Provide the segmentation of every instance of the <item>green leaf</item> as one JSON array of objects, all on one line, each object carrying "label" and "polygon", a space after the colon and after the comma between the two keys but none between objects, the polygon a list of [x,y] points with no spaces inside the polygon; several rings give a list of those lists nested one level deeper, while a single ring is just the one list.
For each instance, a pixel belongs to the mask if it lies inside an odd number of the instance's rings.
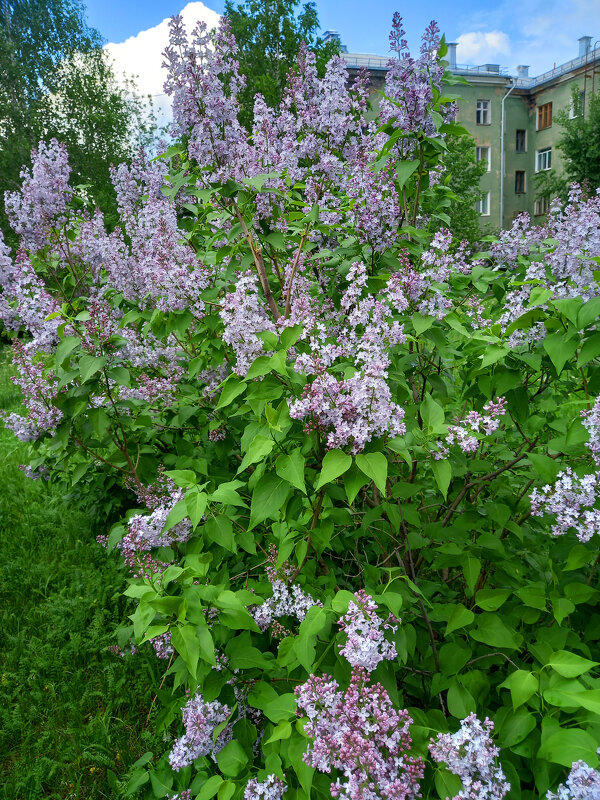
[{"label": "green leaf", "polygon": [[566,678],[575,678],[585,673],[598,666],[599,662],[592,661],[574,653],[562,650],[558,650],[551,655],[548,661],[548,665],[552,667],[557,673]]},{"label": "green leaf", "polygon": [[168,531],[187,517],[187,510],[185,497],[177,502],[168,515],[162,532]]},{"label": "green leaf", "polygon": [[362,471],[357,468],[356,464],[352,464],[352,467],[345,473],[344,480],[344,486],[349,505],[352,505],[360,489],[368,483],[368,479]]},{"label": "green leaf", "polygon": [[529,734],[537,727],[537,722],[534,714],[524,708],[521,708],[514,713],[507,715],[498,733],[501,747],[506,748],[510,748],[526,739]]},{"label": "green leaf", "polygon": [[206,508],[208,498],[206,494],[197,490],[193,490],[186,493],[185,498],[186,511],[195,529],[201,520]]},{"label": "green leaf", "polygon": [[401,161],[397,162],[396,167],[397,185],[398,189],[402,189],[420,165],[420,161],[416,159],[409,161]]},{"label": "green leaf", "polygon": [[290,486],[288,482],[277,475],[269,474],[261,478],[252,495],[249,530],[268,518],[277,520],[281,508],[288,497]]},{"label": "green leaf", "polygon": [[247,754],[240,744],[236,740],[232,740],[221,750],[216,755],[218,765],[221,772],[225,775],[231,777],[237,777],[245,768],[248,763],[249,759]]},{"label": "green leaf", "polygon": [[600,317],[600,297],[594,297],[586,302],[579,310],[577,317],[577,326],[578,330],[584,329],[590,325],[597,325]]},{"label": "green leaf", "polygon": [[514,710],[525,703],[527,700],[539,690],[539,679],[529,671],[525,670],[518,670],[511,673],[500,686],[510,690]]},{"label": "green leaf", "polygon": [[498,345],[491,345],[486,348],[482,357],[481,367],[484,368],[493,364],[504,358],[510,351],[506,348]]},{"label": "green leaf", "polygon": [[79,370],[81,382],[85,383],[88,379],[92,377],[106,365],[106,357],[98,357],[90,355],[83,355],[79,361]]},{"label": "green leaf", "polygon": [[557,731],[544,740],[537,754],[538,758],[570,768],[574,762],[581,760],[594,767],[598,766],[598,758],[596,754],[597,740],[588,733],[578,728],[571,728]]},{"label": "green leaf", "polygon": [[441,800],[446,800],[449,798],[456,797],[462,789],[462,782],[458,776],[446,769],[438,768],[435,773],[434,780],[436,789]]},{"label": "green leaf", "polygon": [[193,486],[197,483],[196,473],[191,470],[170,470],[163,473],[174,481],[176,485],[182,488],[189,488]]},{"label": "green leaf", "polygon": [[578,346],[578,340],[574,340],[566,341],[563,333],[555,333],[546,336],[543,342],[543,347],[554,365],[557,373],[560,373],[568,360],[572,358],[576,351]]},{"label": "green leaf", "polygon": [[554,482],[558,474],[561,470],[561,465],[555,460],[544,454],[529,453],[527,456],[528,461],[530,462],[541,479],[545,482]]},{"label": "green leaf", "polygon": [[275,444],[272,438],[258,434],[253,440],[237,471],[239,473],[243,471],[250,465],[262,461],[272,450]]},{"label": "green leaf", "polygon": [[460,628],[470,625],[475,620],[475,614],[460,603],[454,606],[449,618],[445,632],[445,636]]},{"label": "green leaf", "polygon": [[76,336],[66,336],[59,344],[56,349],[55,358],[55,363],[60,366],[62,366],[65,360],[80,343],[80,339]]},{"label": "green leaf", "polygon": [[595,333],[585,341],[578,356],[577,365],[579,367],[583,366],[599,356],[600,354],[600,333]]},{"label": "green leaf", "polygon": [[472,595],[480,573],[481,567],[481,563],[480,559],[473,557],[468,557],[463,560],[462,567],[464,576],[471,595]]},{"label": "green leaf", "polygon": [[277,723],[283,720],[288,720],[295,717],[297,708],[296,700],[293,693],[285,693],[287,694],[278,695],[267,703],[265,705],[263,709],[264,713],[272,722]]},{"label": "green leaf", "polygon": [[452,467],[450,461],[446,459],[440,460],[434,460],[432,462],[432,468],[435,479],[439,489],[444,498],[446,498],[448,490],[452,477]]},{"label": "green leaf", "polygon": [[333,481],[341,475],[348,471],[352,464],[352,457],[338,449],[327,451],[323,459],[322,468],[314,488],[318,490],[324,485]]},{"label": "green leaf", "polygon": [[250,630],[259,633],[259,629],[251,614],[249,613],[240,599],[235,593],[229,590],[221,591],[215,601],[215,605],[220,609],[220,619],[223,624],[235,630]]},{"label": "green leaf", "polygon": [[249,380],[254,378],[261,377],[271,372],[273,368],[270,356],[264,355],[257,357],[250,367],[245,377]]},{"label": "green leaf", "polygon": [[485,611],[495,611],[503,605],[511,593],[511,591],[507,589],[484,589],[477,592],[475,601],[477,605]]},{"label": "green leaf", "polygon": [[463,686],[455,680],[447,691],[447,701],[448,709],[453,716],[462,719],[467,716],[472,712],[476,710],[476,704],[474,699],[470,692]]},{"label": "green leaf", "polygon": [[435,433],[443,432],[445,416],[442,406],[435,401],[428,393],[421,404],[419,409],[424,425]]},{"label": "green leaf", "polygon": [[387,480],[388,462],[385,456],[379,452],[365,454],[361,453],[355,456],[356,466],[369,478],[375,483],[382,495],[386,496],[386,486]]},{"label": "green leaf", "polygon": [[277,475],[281,478],[287,481],[293,486],[297,488],[306,495],[306,490],[304,477],[305,459],[301,452],[299,446],[289,454],[280,455],[275,462],[275,467]]},{"label": "green leaf", "polygon": [[285,328],[280,337],[281,346],[286,349],[290,348],[297,342],[303,331],[303,327],[298,324],[291,327]]},{"label": "green leaf", "polygon": [[217,793],[223,781],[222,777],[218,775],[212,775],[204,782],[200,791],[196,796],[196,800],[211,800]]},{"label": "green leaf", "polygon": [[220,787],[218,793],[217,800],[231,800],[235,792],[236,786],[235,782],[229,781],[224,781]]},{"label": "green leaf", "polygon": [[417,335],[419,335],[424,332],[431,328],[435,321],[435,317],[431,316],[424,316],[418,313],[414,313],[412,318],[413,326]]},{"label": "green leaf", "polygon": [[514,630],[508,627],[498,615],[487,613],[479,615],[478,620],[477,629],[470,632],[470,636],[477,641],[481,642],[493,648],[514,649],[519,649],[524,638]]},{"label": "green leaf", "polygon": [[188,624],[189,625],[177,626],[171,629],[171,641],[174,648],[182,657],[193,679],[196,679],[197,666],[200,655],[200,646],[195,627]]},{"label": "green leaf", "polygon": [[232,402],[237,397],[244,392],[247,387],[246,383],[235,376],[230,376],[224,384],[216,409],[224,408]]},{"label": "green leaf", "polygon": [[208,519],[202,529],[208,541],[219,545],[225,548],[231,552],[236,552],[236,547],[232,523],[230,519],[222,514]]},{"label": "green leaf", "polygon": [[265,744],[268,744],[272,742],[277,741],[288,739],[290,737],[292,730],[290,722],[287,719],[278,723],[274,729],[270,737],[266,739]]}]

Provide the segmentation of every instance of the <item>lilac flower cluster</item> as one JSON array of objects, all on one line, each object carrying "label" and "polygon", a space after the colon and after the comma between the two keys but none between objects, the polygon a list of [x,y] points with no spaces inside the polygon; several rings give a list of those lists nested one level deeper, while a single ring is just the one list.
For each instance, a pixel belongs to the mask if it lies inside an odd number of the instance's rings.
[{"label": "lilac flower cluster", "polygon": [[[519,256],[534,256],[521,280],[522,285],[508,293],[504,301],[506,310],[499,320],[504,329],[528,310],[532,289],[538,286],[552,291],[551,299],[579,297],[585,300],[600,295],[600,286],[594,276],[600,251],[600,194],[584,200],[581,188],[575,184],[571,188],[567,205],[563,208],[560,203],[553,203],[544,226],[530,226],[530,218],[523,214],[515,220],[511,229],[500,234],[498,241],[490,248],[499,269],[517,270]],[[514,331],[508,338],[509,346],[517,346],[544,338],[546,330],[542,323],[536,323],[530,329]],[[548,300],[541,304],[541,308],[548,308]]]},{"label": "lilac flower cluster", "polygon": [[448,426],[448,433],[445,439],[446,445],[438,442],[438,448],[434,453],[434,459],[439,460],[448,455],[448,447],[456,445],[465,453],[476,453],[480,443],[478,436],[488,436],[496,432],[500,425],[500,417],[506,413],[506,401],[503,396],[493,401],[489,401],[484,407],[485,415],[473,410],[469,412],[459,424]]},{"label": "lilac flower cluster", "polygon": [[[254,607],[251,612],[255,622],[262,631],[267,630],[271,624],[278,619],[285,616],[295,618],[299,623],[303,620],[311,607],[322,604],[303,591],[300,586],[296,584],[288,585],[292,570],[285,564],[278,571],[275,565],[277,560],[277,551],[271,547],[266,568],[272,589],[272,596],[268,598],[259,606]],[[275,633],[279,634],[281,629],[277,628]]]},{"label": "lilac flower cluster", "polygon": [[129,170],[124,164],[112,172],[123,223],[123,231],[118,228],[105,241],[105,263],[112,286],[122,292],[126,298],[142,305],[149,304],[163,311],[189,309],[195,317],[201,317],[205,311],[201,295],[208,286],[212,277],[210,271],[199,262],[192,247],[183,240],[177,225],[177,212],[174,202],[163,195],[161,188],[165,180],[165,166],[159,162],[148,164],[141,156]]},{"label": "lilac flower cluster", "polygon": [[171,635],[170,630],[152,639],[152,645],[157,657],[164,660],[168,659],[173,655],[174,651],[171,641]]},{"label": "lilac flower cluster", "polygon": [[547,800],[600,800],[600,771],[594,769],[582,761],[577,761],[572,766],[568,777],[565,783],[559,786],[556,793],[549,791],[546,796]]},{"label": "lilac flower cluster", "polygon": [[35,359],[35,342],[30,342],[25,345],[18,341],[13,345],[13,362],[19,373],[11,379],[21,390],[27,411],[27,418],[13,412],[9,414],[0,413],[4,420],[5,427],[9,428],[21,441],[34,441],[45,433],[54,431],[63,417],[62,411],[53,404],[58,392],[56,386],[57,382],[53,372],[44,368],[44,364],[39,358]]},{"label": "lilac flower cluster", "polygon": [[419,58],[410,57],[400,15],[395,12],[390,37],[391,48],[397,52],[397,58],[390,60],[383,97],[380,104],[381,121],[386,122],[394,120],[404,134],[396,146],[404,157],[409,156],[415,149],[419,136],[432,137],[436,135],[436,130],[433,109],[436,92],[440,93],[444,68],[438,63],[437,54],[440,44],[439,29],[435,22],[431,22],[423,36]]},{"label": "lilac flower cluster", "polygon": [[216,701],[206,702],[201,693],[196,693],[186,704],[182,710],[182,716],[185,729],[185,734],[177,740],[169,756],[169,762],[172,768],[177,771],[193,763],[196,758],[210,754],[214,757],[231,739],[232,732],[229,726],[225,727],[213,742],[213,733],[216,727],[222,723],[226,722],[231,712],[228,707]]},{"label": "lilac flower cluster", "polygon": [[221,305],[220,315],[224,324],[223,340],[233,348],[236,358],[236,364],[235,371],[240,375],[246,375],[251,364],[256,358],[264,353],[262,340],[258,338],[257,334],[266,331],[275,332],[275,326],[268,316],[264,307],[261,303],[258,292],[258,279],[255,273],[248,271],[238,277],[234,290],[226,295]]},{"label": "lilac flower cluster", "polygon": [[260,782],[254,778],[250,779],[245,787],[243,800],[280,800],[284,795],[286,788],[285,783],[274,774],[269,774],[264,782]]},{"label": "lilac flower cluster", "polygon": [[412,720],[405,710],[396,711],[385,689],[379,684],[370,684],[367,672],[360,667],[353,670],[350,686],[345,692],[340,690],[337,682],[328,676],[319,677],[311,675],[306,683],[295,690],[299,710],[309,718],[304,730],[312,740],[304,759],[307,764],[327,774],[334,769],[342,773],[329,787],[332,797],[344,800],[410,800],[420,797],[419,782],[424,772],[424,765],[421,759],[410,756],[411,737],[409,731]]},{"label": "lilac flower cluster", "polygon": [[585,409],[581,411],[582,423],[587,430],[589,435],[589,439],[586,445],[591,452],[596,465],[600,466],[600,396],[595,401],[593,406],[590,410]]},{"label": "lilac flower cluster", "polygon": [[186,518],[167,531],[163,530],[170,512],[183,497],[183,489],[177,489],[170,479],[161,478],[155,485],[142,490],[138,499],[152,511],[149,515],[137,514],[128,519],[128,531],[118,544],[125,561],[134,576],[149,578],[153,575],[162,573],[168,564],[153,558],[149,551],[153,548],[169,546],[176,542],[184,542],[188,540],[192,532],[191,522]]},{"label": "lilac flower cluster", "polygon": [[441,733],[428,746],[434,761],[446,764],[447,768],[461,779],[463,785],[461,790],[452,800],[502,800],[510,789],[502,769],[496,761],[500,751],[493,743],[491,736],[494,726],[492,721],[486,718],[483,724],[474,713],[462,720],[460,729],[453,734]]},{"label": "lilac flower cluster", "polygon": [[346,643],[340,648],[340,652],[354,668],[358,667],[363,668],[368,672],[373,671],[382,660],[394,660],[397,656],[395,644],[385,640],[384,630],[396,631],[398,626],[393,623],[399,621],[390,614],[387,620],[383,620],[377,615],[378,606],[364,590],[360,590],[355,593],[355,601],[350,601],[347,613],[340,619],[338,624],[347,637]]},{"label": "lilac flower cluster", "polygon": [[536,489],[530,494],[531,507],[533,516],[555,515],[556,521],[551,530],[554,536],[565,535],[572,527],[581,543],[589,541],[594,534],[600,534],[600,511],[595,506],[600,498],[600,472],[592,473],[580,477],[567,467],[566,471],[559,473],[554,485],[546,485],[540,490]]},{"label": "lilac flower cluster", "polygon": [[[340,312],[329,311],[329,319],[321,317],[314,311],[311,325],[313,332],[309,340],[310,351],[297,356],[294,367],[297,371],[316,376],[304,389],[302,396],[290,404],[290,417],[305,420],[306,430],[321,430],[327,433],[327,446],[331,448],[349,446],[353,452],[359,452],[373,437],[387,435],[393,437],[405,433],[404,410],[394,402],[387,380],[390,361],[390,348],[407,340],[402,326],[396,318],[398,313],[407,309],[408,301],[403,290],[401,276],[393,276],[378,296],[363,296],[368,278],[364,264],[354,263],[347,276],[347,288],[341,295]],[[353,365],[350,376],[339,380],[326,370],[339,358],[347,360]]]},{"label": "lilac flower cluster", "polygon": [[21,173],[23,183],[20,191],[5,194],[5,206],[12,228],[21,238],[22,247],[32,250],[38,250],[46,245],[52,228],[65,222],[66,207],[71,195],[71,191],[68,185],[71,170],[68,163],[68,154],[65,146],[53,139],[48,143],[40,142],[38,148],[32,151],[32,166],[31,171],[24,167]]}]

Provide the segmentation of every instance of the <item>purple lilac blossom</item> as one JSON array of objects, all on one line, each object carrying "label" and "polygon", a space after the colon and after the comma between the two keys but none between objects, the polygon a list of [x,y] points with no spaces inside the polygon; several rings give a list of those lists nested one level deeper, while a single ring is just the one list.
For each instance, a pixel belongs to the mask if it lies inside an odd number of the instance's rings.
[{"label": "purple lilac blossom", "polygon": [[182,710],[182,716],[185,729],[185,734],[177,740],[169,756],[169,762],[172,768],[177,771],[193,763],[196,758],[210,754],[214,757],[231,739],[232,732],[228,725],[213,742],[213,732],[216,727],[227,720],[231,712],[228,707],[216,701],[206,702],[199,692],[186,703]]},{"label": "purple lilac blossom", "polygon": [[546,796],[546,800],[600,800],[600,771],[596,770],[581,760],[573,763],[569,775],[565,783],[559,786],[556,793],[549,791]]},{"label": "purple lilac blossom", "polygon": [[285,783],[274,774],[269,774],[264,782],[260,782],[254,778],[250,779],[245,787],[243,800],[280,800],[284,795],[286,788]]},{"label": "purple lilac blossom", "polygon": [[565,535],[570,529],[574,529],[578,539],[582,542],[588,542],[594,534],[600,534],[600,510],[594,507],[600,497],[600,471],[579,477],[568,466],[565,472],[560,472],[554,485],[545,485],[541,490],[535,489],[530,496],[532,514],[539,517],[549,514],[555,515],[556,520],[551,529],[553,536]]},{"label": "purple lilac blossom", "polygon": [[337,682],[328,676],[318,677],[312,674],[306,683],[295,689],[299,711],[309,717],[304,730],[312,741],[304,757],[305,763],[326,774],[336,770],[343,774],[330,785],[331,796],[343,800],[410,800],[420,797],[419,782],[424,772],[424,765],[421,759],[408,755],[411,744],[410,727],[412,720],[406,710],[396,711],[385,689],[379,684],[370,684],[367,672],[361,668],[353,670],[350,685],[345,693],[340,690]]},{"label": "purple lilac blossom", "polygon": [[473,713],[461,721],[461,728],[453,734],[441,733],[428,746],[434,761],[446,764],[447,768],[462,780],[462,790],[451,800],[502,800],[510,789],[502,769],[497,762],[499,750],[493,743],[491,736],[494,726],[492,721],[486,718],[483,723]]},{"label": "purple lilac blossom", "polygon": [[582,423],[587,430],[589,435],[589,439],[586,445],[591,452],[596,465],[600,466],[600,397],[597,397],[591,410],[585,409],[581,411]]},{"label": "purple lilac blossom", "polygon": [[[274,621],[284,616],[293,617],[300,623],[306,616],[309,609],[315,605],[322,606],[321,602],[316,600],[302,590],[300,586],[296,584],[288,585],[292,571],[285,562],[280,569],[276,569],[277,551],[271,547],[266,568],[267,575],[271,583],[272,591],[272,596],[268,598],[259,606],[254,607],[251,612],[255,622],[262,631],[267,630]],[[275,632],[278,637],[281,632],[278,627]]]},{"label": "purple lilac blossom", "polygon": [[25,166],[21,172],[23,183],[20,191],[5,194],[5,205],[11,227],[21,238],[22,247],[32,250],[38,250],[48,244],[50,232],[53,227],[63,224],[66,220],[66,207],[72,193],[68,185],[71,170],[68,163],[68,154],[65,146],[53,138],[49,143],[40,142],[38,148],[32,151],[32,167],[30,171]]},{"label": "purple lilac blossom", "polygon": [[506,413],[506,401],[503,396],[487,403],[484,407],[485,414],[475,411],[468,412],[458,425],[448,425],[448,433],[445,439],[445,445],[439,442],[437,451],[434,452],[434,459],[439,460],[448,455],[448,447],[457,445],[465,454],[472,454],[478,451],[480,443],[479,437],[491,435],[497,431],[500,425],[500,417]]},{"label": "purple lilac blossom", "polygon": [[346,643],[340,648],[340,652],[353,667],[362,667],[368,672],[373,671],[382,660],[394,660],[397,656],[396,646],[385,639],[384,630],[388,629],[394,632],[398,629],[393,623],[398,621],[391,614],[386,621],[382,619],[377,615],[378,606],[364,590],[359,590],[355,595],[355,601],[350,601],[347,613],[340,619],[338,624],[347,637]]}]

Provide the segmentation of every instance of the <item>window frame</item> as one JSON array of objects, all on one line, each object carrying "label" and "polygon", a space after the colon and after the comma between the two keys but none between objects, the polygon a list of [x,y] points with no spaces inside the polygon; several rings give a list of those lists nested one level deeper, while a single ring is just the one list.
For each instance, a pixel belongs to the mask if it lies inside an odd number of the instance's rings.
[{"label": "window frame", "polygon": [[579,90],[579,99],[581,111],[577,114],[575,114],[575,109],[573,101],[572,95],[569,102],[569,119],[571,120],[584,115],[585,111],[585,90]]},{"label": "window frame", "polygon": [[[525,170],[515,170],[515,194],[519,195],[526,194],[527,188],[527,176]],[[517,176],[522,176],[522,187],[520,190],[518,187],[521,182]]]},{"label": "window frame", "polygon": [[[479,215],[485,217],[490,216],[491,211],[490,206],[491,206],[490,199],[490,191],[484,192],[480,200],[477,201],[476,208]],[[487,210],[483,212],[483,205],[485,199],[485,206]]]},{"label": "window frame", "polygon": [[536,130],[539,131],[544,130],[552,126],[552,101],[550,101],[541,105],[537,106],[537,126]]},{"label": "window frame", "polygon": [[[491,147],[488,145],[476,145],[476,160],[478,164],[482,161],[487,161],[487,167],[486,172],[491,172]],[[478,151],[480,155],[482,150],[487,150],[487,155],[485,159],[480,157],[478,159]]]},{"label": "window frame", "polygon": [[536,198],[534,205],[534,216],[542,216],[547,214],[549,206],[549,202],[547,197],[544,196]]},{"label": "window frame", "polygon": [[[527,153],[527,129],[516,129],[515,138],[515,153]],[[518,145],[519,141],[519,135],[521,132],[523,135],[523,148],[519,149]]]},{"label": "window frame", "polygon": [[[476,100],[476,119],[475,121],[477,125],[491,125],[491,101],[488,99],[480,98]],[[483,119],[483,115],[485,115],[485,121],[480,121],[480,119]],[[480,104],[485,104],[485,108],[482,106],[480,109]],[[482,115],[480,118],[480,114]]]},{"label": "window frame", "polygon": [[[552,169],[552,146],[547,146],[536,150],[535,168],[535,172],[537,173],[545,171],[548,171]],[[548,165],[544,166],[540,166],[542,161],[546,161]]]}]

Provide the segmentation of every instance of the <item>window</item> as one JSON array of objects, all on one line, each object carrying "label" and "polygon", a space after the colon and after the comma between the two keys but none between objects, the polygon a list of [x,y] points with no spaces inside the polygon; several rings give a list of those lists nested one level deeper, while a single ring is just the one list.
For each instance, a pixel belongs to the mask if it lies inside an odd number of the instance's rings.
[{"label": "window", "polygon": [[490,192],[484,194],[478,202],[476,208],[480,215],[485,216],[489,216],[490,212]]},{"label": "window", "polygon": [[534,214],[540,216],[538,215],[543,215],[547,213],[548,207],[548,197],[540,197],[535,200]]},{"label": "window", "polygon": [[490,100],[483,100],[479,99],[481,100],[477,100],[476,111],[476,124],[481,125],[490,125]]},{"label": "window", "polygon": [[550,170],[552,163],[552,147],[549,147],[538,150],[536,154],[536,172]]},{"label": "window", "polygon": [[476,146],[476,161],[478,162],[482,161],[486,162],[487,171],[489,172],[491,168],[491,152],[489,146]]},{"label": "window", "polygon": [[526,183],[525,181],[526,175],[525,171],[515,171],[515,194],[521,194],[525,193],[526,189]]},{"label": "window", "polygon": [[584,114],[585,102],[585,91],[580,91],[573,94],[570,101],[569,112],[569,119],[573,119],[576,117],[582,116]]},{"label": "window", "polygon": [[526,152],[526,130],[520,129],[516,129],[516,142],[515,144],[516,148],[516,152],[522,153]]},{"label": "window", "polygon": [[544,104],[538,107],[537,125],[537,129],[541,130],[551,126],[552,124],[552,102]]}]

